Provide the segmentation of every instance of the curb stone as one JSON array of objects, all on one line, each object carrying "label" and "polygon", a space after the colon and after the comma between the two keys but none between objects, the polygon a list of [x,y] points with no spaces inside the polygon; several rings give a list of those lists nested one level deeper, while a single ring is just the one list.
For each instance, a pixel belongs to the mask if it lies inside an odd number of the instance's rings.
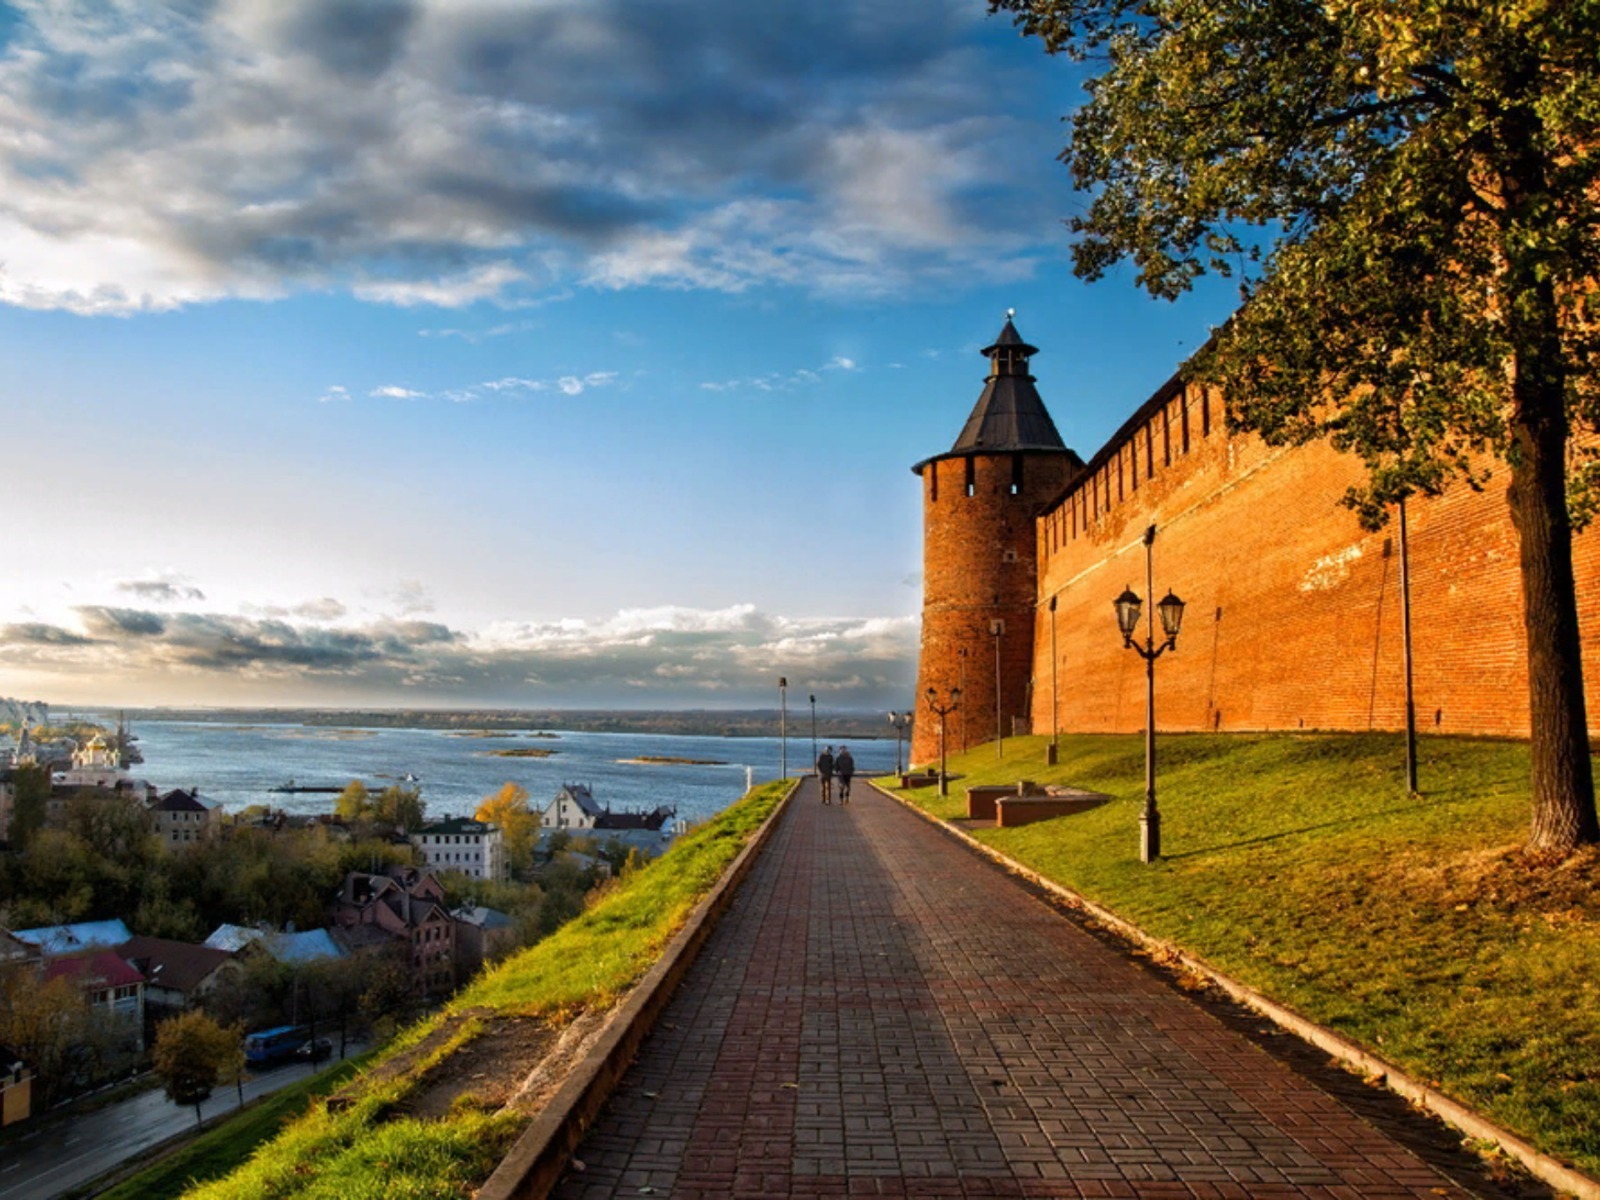
[{"label": "curb stone", "polygon": [[1042,875],[869,778],[868,782],[881,794],[907,808],[992,861],[1109,928],[1121,938],[1202,977],[1285,1030],[1429,1112],[1471,1139],[1492,1144],[1543,1182],[1580,1200],[1600,1200],[1600,1182],[1566,1165],[1478,1113],[1414,1077],[1401,1068],[1234,979],[1182,948],[1149,934],[1126,919],[1073,890]]},{"label": "curb stone", "polygon": [[695,958],[708,935],[769,838],[800,784],[798,777],[710,891],[701,899],[660,957],[618,1007],[610,1013],[585,1057],[575,1066],[550,1101],[525,1130],[476,1195],[477,1200],[542,1200],[555,1185],[583,1136],[630,1063],[640,1045]]}]

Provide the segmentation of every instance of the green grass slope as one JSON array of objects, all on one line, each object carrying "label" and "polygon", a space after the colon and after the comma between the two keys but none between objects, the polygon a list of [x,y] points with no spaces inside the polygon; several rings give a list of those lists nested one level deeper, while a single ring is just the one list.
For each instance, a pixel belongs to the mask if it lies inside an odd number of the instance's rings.
[{"label": "green grass slope", "polygon": [[1526,745],[1455,738],[1424,738],[1420,757],[1422,798],[1405,795],[1402,742],[1393,735],[1165,735],[1157,741],[1164,858],[1150,866],[1138,862],[1138,818],[1144,786],[1142,736],[1063,736],[1059,766],[1044,766],[1045,738],[1007,739],[1001,760],[993,743],[950,760],[961,776],[944,799],[928,787],[906,796],[942,818],[965,816],[964,787],[973,783],[1057,782],[1107,792],[1115,799],[1097,810],[1014,829],[979,829],[975,836],[1043,875],[1068,886],[1258,990],[1378,1053],[1583,1171],[1600,1177],[1600,855],[1591,849],[1556,867],[1527,862],[1519,851],[1529,821]]},{"label": "green grass slope", "polygon": [[[667,854],[612,886],[580,916],[548,938],[499,965],[457,996],[444,1011],[398,1037],[348,1094],[354,1101],[337,1113],[320,1102],[228,1176],[202,1184],[185,1194],[200,1200],[378,1200],[436,1200],[470,1196],[497,1165],[528,1121],[523,1114],[458,1106],[442,1119],[426,1120],[403,1115],[406,1098],[436,1059],[462,1048],[483,1026],[483,1009],[492,1015],[552,1017],[609,1007],[658,960],[667,943],[782,798],[785,783],[760,786],[722,814],[678,841]],[[379,1073],[385,1060],[420,1045],[428,1035],[469,1011],[479,1015],[460,1024],[441,1047],[403,1074]]]}]

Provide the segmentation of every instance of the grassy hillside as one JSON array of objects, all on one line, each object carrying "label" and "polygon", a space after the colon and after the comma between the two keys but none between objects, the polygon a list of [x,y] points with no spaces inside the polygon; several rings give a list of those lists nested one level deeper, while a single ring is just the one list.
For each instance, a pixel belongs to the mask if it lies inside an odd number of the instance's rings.
[{"label": "grassy hillside", "polygon": [[1600,1176],[1600,857],[1592,849],[1555,868],[1526,862],[1519,851],[1528,823],[1527,748],[1516,743],[1433,737],[1421,743],[1421,799],[1405,795],[1402,744],[1394,735],[1173,735],[1160,738],[1158,791],[1166,859],[1147,866],[1138,861],[1138,817],[1143,795],[1142,736],[1063,737],[1059,766],[1044,766],[1044,738],[1007,739],[1002,761],[992,743],[950,760],[962,777],[943,799],[928,787],[907,796],[943,817],[965,816],[963,787],[973,783],[1060,782],[1107,792],[1114,801],[1096,810],[1016,829],[976,831],[983,841],[1408,1069],[1579,1169]]},{"label": "grassy hillside", "polygon": [[[474,1042],[510,1020],[538,1019],[558,1029],[580,1013],[605,1010],[658,960],[665,946],[780,800],[786,785],[780,782],[761,786],[721,815],[679,840],[667,854],[615,884],[579,917],[548,938],[488,972],[451,1002],[445,1011],[403,1034],[333,1107],[320,1102],[232,1174],[185,1193],[204,1200],[257,1200],[261,1197],[342,1200],[460,1197],[470,1195],[497,1165],[530,1118],[524,1112],[485,1106],[472,1093],[462,1095],[442,1113],[431,1112],[419,1095],[432,1077],[449,1072],[451,1059],[472,1053]],[[519,1076],[533,1067],[532,1061],[500,1064]]]}]

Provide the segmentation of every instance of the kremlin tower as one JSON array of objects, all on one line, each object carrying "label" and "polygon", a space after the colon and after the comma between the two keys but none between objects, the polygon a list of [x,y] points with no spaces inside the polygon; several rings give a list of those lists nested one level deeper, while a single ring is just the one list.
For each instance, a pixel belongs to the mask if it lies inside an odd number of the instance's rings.
[{"label": "kremlin tower", "polygon": [[921,477],[924,503],[924,591],[912,763],[937,763],[940,750],[940,719],[929,706],[928,689],[942,707],[956,688],[961,690],[958,708],[947,719],[947,745],[950,753],[1014,732],[1014,720],[1026,721],[1030,710],[1038,572],[1035,516],[1061,493],[1084,463],[1065,446],[1036,389],[1028,364],[1038,349],[1022,341],[1009,316],[1004,327],[985,353],[991,365],[981,396],[950,451],[919,461],[912,469]]}]

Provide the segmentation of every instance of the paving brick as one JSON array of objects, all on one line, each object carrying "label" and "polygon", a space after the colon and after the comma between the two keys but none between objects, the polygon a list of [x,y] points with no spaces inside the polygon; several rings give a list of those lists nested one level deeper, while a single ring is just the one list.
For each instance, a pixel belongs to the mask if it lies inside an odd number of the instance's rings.
[{"label": "paving brick", "polygon": [[1491,1187],[1466,1189],[1143,967],[1093,936],[916,816],[863,786],[850,806],[821,806],[808,779],[578,1153],[589,1169],[563,1177],[554,1196],[637,1195],[640,1185],[678,1196],[876,1196],[1298,1198],[1504,1196]]}]

